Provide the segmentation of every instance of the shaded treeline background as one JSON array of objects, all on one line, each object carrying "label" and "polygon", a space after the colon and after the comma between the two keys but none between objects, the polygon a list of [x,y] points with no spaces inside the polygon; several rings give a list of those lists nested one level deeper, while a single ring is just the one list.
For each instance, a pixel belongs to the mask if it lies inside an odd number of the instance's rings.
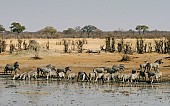
[{"label": "shaded treeline background", "polygon": [[10,28],[10,31],[7,31],[4,27],[4,26],[0,24],[0,32],[3,40],[4,38],[7,39],[16,38],[18,39],[23,38],[27,39],[32,38],[43,38],[47,39],[65,38],[104,38],[111,35],[115,37],[116,38],[140,38],[138,37],[147,38],[159,38],[166,37],[166,38],[170,36],[170,31],[160,31],[156,29],[151,31],[150,31],[148,26],[144,25],[137,25],[134,29],[130,29],[127,31],[120,29],[112,31],[103,31],[95,26],[91,25],[87,25],[83,27],[77,26],[74,28],[69,28],[61,32],[57,31],[57,29],[52,26],[48,26],[35,32],[31,32],[25,31],[26,29],[26,27],[17,22],[13,22],[9,28]]},{"label": "shaded treeline background", "polygon": [[[160,31],[156,30],[152,31],[146,31],[144,35],[138,35],[140,34],[136,31],[131,30],[127,31],[106,31],[96,30],[92,32],[88,35],[87,33],[83,33],[82,31],[77,31],[79,32],[72,30],[74,31],[68,31],[68,32],[64,30],[63,32],[57,32],[53,34],[48,34],[50,33],[45,32],[42,30],[35,32],[24,32],[20,33],[19,37],[22,39],[22,38],[26,39],[35,38],[54,39],[59,38],[100,38],[102,39],[111,34],[113,36],[116,38],[138,38],[142,36],[144,38],[148,38],[150,39],[155,38],[159,38],[166,37],[166,38],[170,37],[170,31]],[[6,39],[17,38],[16,36],[17,34],[13,32],[7,31],[0,35],[5,37],[3,38]]]},{"label": "shaded treeline background", "polygon": [[17,22],[13,22],[9,28],[10,28],[10,31],[8,31],[2,26],[4,25],[0,25],[0,32],[3,40],[5,37],[5,39],[18,38],[16,39],[25,38],[27,39],[32,38],[43,38],[47,39],[66,38],[102,38],[102,39],[110,35],[114,36],[116,38],[136,38],[140,37],[145,38],[159,38],[166,37],[166,38],[170,36],[170,31],[160,31],[156,29],[151,31],[150,31],[148,26],[144,25],[137,25],[134,30],[132,29],[127,30],[129,31],[125,31],[121,29],[116,30],[112,31],[103,31],[95,26],[91,25],[87,25],[81,28],[82,27],[78,26],[74,28],[69,28],[61,32],[57,31],[57,29],[52,26],[48,26],[35,32],[29,32],[25,31],[26,29],[26,27]]}]

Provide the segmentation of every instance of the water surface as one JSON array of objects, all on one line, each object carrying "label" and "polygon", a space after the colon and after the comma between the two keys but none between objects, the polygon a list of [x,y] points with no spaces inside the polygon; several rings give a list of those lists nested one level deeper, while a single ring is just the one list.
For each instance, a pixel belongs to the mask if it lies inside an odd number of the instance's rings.
[{"label": "water surface", "polygon": [[102,84],[96,83],[82,82],[78,82],[56,81],[45,81],[47,80],[39,81],[24,81],[0,79],[0,106],[8,105],[15,106],[33,106],[37,105],[44,106],[79,106],[169,106],[170,102],[170,84],[168,83],[159,83],[155,84],[141,83],[135,84],[137,83],[128,83],[124,84],[120,83],[110,83]]}]

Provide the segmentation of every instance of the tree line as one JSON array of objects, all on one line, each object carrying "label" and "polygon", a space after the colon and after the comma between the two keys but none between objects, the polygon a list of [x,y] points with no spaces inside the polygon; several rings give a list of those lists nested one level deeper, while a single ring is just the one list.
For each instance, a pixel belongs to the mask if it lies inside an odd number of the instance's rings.
[{"label": "tree line", "polygon": [[52,26],[48,26],[35,32],[29,32],[25,31],[26,29],[26,27],[17,22],[13,22],[9,28],[10,28],[10,31],[7,31],[0,23],[0,34],[2,39],[7,39],[14,38],[18,39],[23,38],[45,38],[49,39],[58,38],[106,38],[108,34],[110,34],[114,35],[115,38],[137,38],[141,37],[146,38],[156,38],[169,37],[170,35],[170,31],[163,31],[155,30],[149,31],[149,27],[146,25],[137,25],[134,29],[136,30],[129,29],[128,31],[120,30],[122,29],[111,31],[103,31],[95,26],[93,25],[86,25],[83,27],[77,26],[74,28],[69,28],[61,32],[57,31],[57,29]]}]

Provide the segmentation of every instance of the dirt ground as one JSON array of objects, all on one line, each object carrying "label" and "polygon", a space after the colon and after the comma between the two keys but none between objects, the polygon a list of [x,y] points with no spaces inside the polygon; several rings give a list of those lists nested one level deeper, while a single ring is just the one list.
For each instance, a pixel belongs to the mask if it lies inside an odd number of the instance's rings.
[{"label": "dirt ground", "polygon": [[[24,51],[14,52],[14,53],[10,55],[8,51],[9,51],[9,47],[10,39],[9,39],[5,42],[7,42],[7,52],[3,53],[0,54],[0,72],[3,72],[3,70],[6,64],[12,64],[16,61],[20,62],[20,66],[21,70],[18,71],[22,72],[25,71],[36,70],[37,67],[44,67],[48,64],[52,64],[53,65],[57,68],[63,68],[67,66],[70,66],[73,72],[84,71],[88,73],[91,72],[94,67],[101,67],[105,66],[107,67],[111,67],[114,65],[125,64],[125,71],[123,72],[127,73],[131,72],[132,68],[134,68],[139,69],[139,65],[145,61],[153,62],[158,59],[163,59],[164,63],[160,65],[160,69],[163,73],[163,80],[170,81],[170,55],[168,54],[148,53],[142,54],[138,54],[134,53],[133,55],[129,55],[131,60],[129,61],[124,62],[120,62],[121,58],[122,58],[122,54],[117,52],[113,53],[106,53],[104,52],[92,54],[86,53],[63,53],[63,46],[56,43],[62,41],[62,39],[36,39],[39,44],[41,45],[41,49],[38,55],[42,58],[38,60],[35,60],[30,57],[35,57],[35,52],[31,51]],[[87,40],[87,44],[86,44],[82,47],[87,50],[88,49],[96,51],[100,50],[100,45],[105,45],[105,39],[85,39]],[[132,43],[134,49],[135,45],[136,39],[125,39],[125,42],[129,42]],[[50,46],[50,50],[45,50],[45,45],[49,40]],[[146,39],[145,42],[152,42],[153,45],[154,39]],[[14,38],[12,42],[16,44],[16,40]],[[121,40],[120,39],[116,39],[116,43],[117,43]],[[28,42],[28,39],[26,39],[26,42]],[[76,40],[74,39],[68,39],[71,40]]]}]

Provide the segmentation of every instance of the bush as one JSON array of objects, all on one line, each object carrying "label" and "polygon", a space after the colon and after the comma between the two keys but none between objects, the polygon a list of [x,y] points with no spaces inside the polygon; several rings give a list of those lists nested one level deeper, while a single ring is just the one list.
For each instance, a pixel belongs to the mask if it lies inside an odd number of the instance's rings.
[{"label": "bush", "polygon": [[67,40],[63,39],[64,51],[64,53],[68,53],[69,44]]},{"label": "bush", "polygon": [[82,53],[83,51],[83,46],[85,42],[83,41],[85,40],[79,40],[75,43],[77,44],[78,53]]},{"label": "bush", "polygon": [[126,55],[128,54],[123,54],[122,57],[123,58],[119,61],[130,61],[130,56]]},{"label": "bush", "polygon": [[31,40],[29,41],[28,50],[32,50],[35,51],[35,57],[33,58],[37,59],[40,59],[39,55],[40,47],[39,43],[35,40]]}]

